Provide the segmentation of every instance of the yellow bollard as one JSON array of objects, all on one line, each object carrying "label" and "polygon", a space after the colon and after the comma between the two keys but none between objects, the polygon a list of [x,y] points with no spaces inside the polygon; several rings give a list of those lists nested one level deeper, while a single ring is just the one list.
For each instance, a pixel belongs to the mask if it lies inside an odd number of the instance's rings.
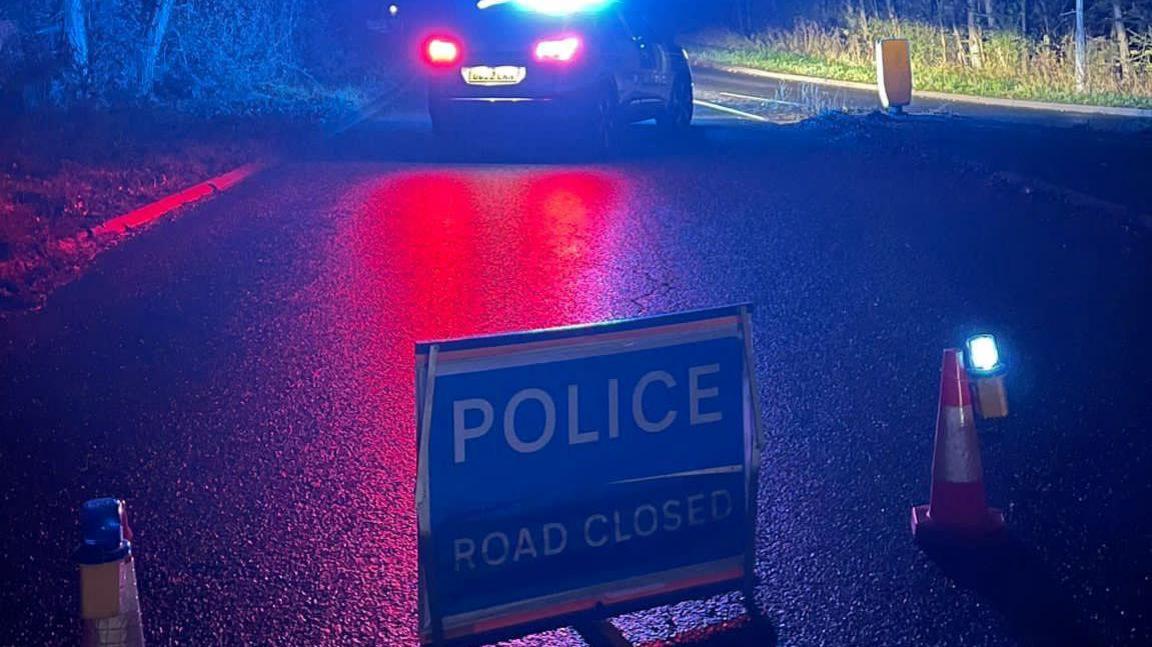
[{"label": "yellow bollard", "polygon": [[876,42],[876,60],[878,91],[882,106],[892,112],[899,114],[903,108],[912,102],[912,75],[910,59],[910,47],[908,39],[887,39]]},{"label": "yellow bollard", "polygon": [[84,647],[140,647],[144,645],[141,618],[132,550],[124,503],[114,497],[89,500],[80,509],[80,519],[83,542],[73,554],[80,568],[82,634],[80,643]]}]

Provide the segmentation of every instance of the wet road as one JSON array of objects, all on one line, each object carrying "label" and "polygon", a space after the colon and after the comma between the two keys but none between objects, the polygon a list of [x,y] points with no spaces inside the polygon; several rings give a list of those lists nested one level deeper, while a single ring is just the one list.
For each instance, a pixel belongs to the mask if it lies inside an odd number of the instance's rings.
[{"label": "wet road", "polygon": [[[70,644],[76,639],[76,578],[67,556],[76,539],[75,508],[85,498],[113,494],[131,501],[147,636],[152,644],[411,644],[416,630],[413,389],[413,341],[625,317],[743,301],[755,302],[755,340],[765,428],[756,599],[784,644],[1147,644],[1152,638],[1152,523],[1144,512],[1152,495],[1150,299],[1149,140],[1068,130],[1014,130],[968,122],[836,117],[786,127],[758,124],[713,114],[683,143],[665,144],[647,127],[631,131],[632,153],[610,164],[436,161],[421,119],[401,117],[366,124],[106,253],[85,276],[51,296],[43,310],[0,321],[0,481],[5,532],[0,537],[0,644]],[[1008,348],[1013,417],[982,432],[990,498],[1006,509],[1015,541],[1000,550],[974,556],[925,554],[910,541],[908,508],[927,499],[940,350],[980,327],[1000,333]],[[624,633],[641,644],[741,615],[737,595],[619,618]],[[528,640],[534,644],[579,644],[574,632],[564,630]]]}]

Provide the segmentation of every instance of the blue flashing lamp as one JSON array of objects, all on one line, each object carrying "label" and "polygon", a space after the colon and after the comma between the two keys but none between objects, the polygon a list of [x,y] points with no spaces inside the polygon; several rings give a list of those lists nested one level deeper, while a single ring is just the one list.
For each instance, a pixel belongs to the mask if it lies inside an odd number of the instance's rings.
[{"label": "blue flashing lamp", "polygon": [[980,376],[988,376],[997,374],[1003,371],[1004,366],[1001,360],[999,350],[994,336],[990,334],[979,334],[969,338],[966,343],[969,370]]},{"label": "blue flashing lamp", "polygon": [[122,560],[131,553],[131,544],[125,537],[124,528],[122,524],[122,502],[114,498],[100,498],[86,501],[80,509],[80,523],[82,543],[74,552],[74,559],[81,564],[92,565],[107,563]]}]

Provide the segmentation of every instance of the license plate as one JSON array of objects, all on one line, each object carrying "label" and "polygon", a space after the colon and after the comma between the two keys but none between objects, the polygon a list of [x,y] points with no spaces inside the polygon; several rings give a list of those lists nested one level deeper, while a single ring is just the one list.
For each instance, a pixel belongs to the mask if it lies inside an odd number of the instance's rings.
[{"label": "license plate", "polygon": [[515,85],[521,83],[526,75],[526,68],[515,66],[473,66],[463,68],[462,72],[465,82],[471,85],[491,86],[504,85]]}]

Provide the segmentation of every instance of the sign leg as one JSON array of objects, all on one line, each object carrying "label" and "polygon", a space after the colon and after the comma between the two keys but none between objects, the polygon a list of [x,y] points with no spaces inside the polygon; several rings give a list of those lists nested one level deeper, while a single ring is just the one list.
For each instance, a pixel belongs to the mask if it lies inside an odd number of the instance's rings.
[{"label": "sign leg", "polygon": [[775,647],[778,643],[778,637],[775,626],[766,614],[762,612],[756,602],[753,588],[747,584],[743,589],[744,606],[749,619],[751,636],[755,638],[755,644],[762,645],[766,647]]},{"label": "sign leg", "polygon": [[759,619],[763,617],[755,600],[754,589],[751,583],[746,582],[742,590],[743,603],[746,611],[751,618],[755,619]]},{"label": "sign leg", "polygon": [[573,627],[590,647],[632,647],[632,643],[608,620],[598,620],[578,624]]}]

